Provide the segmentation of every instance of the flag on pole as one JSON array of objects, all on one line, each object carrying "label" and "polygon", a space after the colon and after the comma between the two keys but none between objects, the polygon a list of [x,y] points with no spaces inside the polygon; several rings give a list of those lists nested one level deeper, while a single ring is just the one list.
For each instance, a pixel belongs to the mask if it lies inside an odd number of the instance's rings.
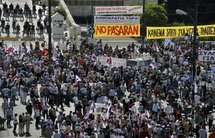
[{"label": "flag on pole", "polygon": [[195,81],[194,83],[194,92],[197,93],[198,86],[197,85]]},{"label": "flag on pole", "polygon": [[75,78],[75,82],[76,84],[81,81],[80,77],[76,75]]},{"label": "flag on pole", "polygon": [[97,59],[96,55],[94,54],[92,54],[91,59],[94,63]]},{"label": "flag on pole", "polygon": [[181,45],[179,45],[178,50],[180,52],[182,52]]},{"label": "flag on pole", "polygon": [[112,64],[112,57],[108,57],[106,62],[108,67],[111,68]]},{"label": "flag on pole", "polygon": [[156,69],[157,68],[157,64],[154,59],[150,64],[149,66],[153,68],[151,69]]},{"label": "flag on pole", "polygon": [[88,111],[87,112],[84,117],[84,119],[88,119],[90,114],[92,114],[94,110],[94,103],[91,103],[91,104]]},{"label": "flag on pole", "polygon": [[160,51],[158,47],[158,46],[157,42],[155,46],[156,46],[156,52],[158,52],[159,54]]},{"label": "flag on pole", "polygon": [[164,47],[166,47],[173,41],[169,38],[166,38],[164,41]]},{"label": "flag on pole", "polygon": [[17,74],[13,76],[10,83],[10,86],[13,86],[15,83],[17,79]]},{"label": "flag on pole", "polygon": [[9,54],[13,54],[16,50],[16,48],[12,46],[10,46],[4,51]]},{"label": "flag on pole", "polygon": [[105,118],[106,116],[106,119],[109,119],[110,113],[111,105],[112,104],[108,105],[106,114]]}]

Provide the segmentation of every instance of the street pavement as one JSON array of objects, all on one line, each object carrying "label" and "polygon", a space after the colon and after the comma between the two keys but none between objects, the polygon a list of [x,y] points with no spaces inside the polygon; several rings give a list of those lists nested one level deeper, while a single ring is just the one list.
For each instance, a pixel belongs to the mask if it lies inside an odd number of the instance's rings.
[{"label": "street pavement", "polygon": [[[14,135],[12,131],[13,131],[13,128],[9,128],[11,129],[7,129],[3,131],[0,131],[0,138],[23,138],[23,135],[22,137],[20,136]],[[30,132],[31,136],[29,137],[34,138],[40,138],[41,134],[41,129],[37,130],[35,127],[35,120],[33,120],[31,125],[30,126]],[[17,106],[14,107],[14,114],[17,113],[19,117],[19,114],[24,113],[26,112],[25,105],[21,104],[19,99],[19,101],[16,101]],[[66,111],[64,111],[67,115],[70,111],[74,111],[75,110],[74,105],[73,103],[70,103],[70,107],[64,106],[64,110]],[[3,116],[3,112],[4,111],[0,110],[0,116]],[[0,97],[0,103],[2,103],[3,101],[2,97],[1,99]],[[30,98],[28,95],[27,100],[27,102]],[[2,105],[0,104],[0,109],[2,109]],[[38,89],[40,89],[40,85],[38,85]],[[11,120],[11,124],[13,127],[13,123]],[[32,118],[34,114],[34,113],[33,111]],[[5,122],[5,127],[7,126]],[[60,111],[59,107],[58,110],[59,111]],[[57,111],[57,115],[59,114]],[[17,127],[17,131],[18,133],[18,129]],[[25,128],[24,129],[25,131]]]},{"label": "street pavement", "polygon": [[[6,2],[8,5],[8,6],[12,3],[15,7],[18,3],[24,10],[24,6],[26,2],[29,6],[32,11],[32,0],[14,0],[16,1],[12,0],[2,0],[2,4],[0,4],[1,9],[2,8],[4,3]],[[24,17],[24,20],[22,21],[21,22],[19,18],[16,19],[17,22],[20,26],[20,31],[19,38],[22,38],[23,26],[25,21],[28,20],[28,21],[30,20]],[[5,26],[8,22],[10,26],[10,36],[11,38],[15,38],[16,36],[17,35],[13,33],[12,25],[13,19],[12,17],[9,17],[9,21],[6,21],[5,24]],[[37,22],[39,18],[37,14],[36,18],[32,18],[32,22],[29,22],[30,24],[33,23],[35,25],[35,30],[36,28],[37,26]],[[35,38],[39,38],[41,37],[37,32],[36,30],[35,31]],[[1,37],[0,38],[2,37],[6,37],[8,35],[5,33],[1,33]],[[36,5],[36,9],[37,9],[36,13],[39,13],[37,12],[39,8],[40,7],[42,6]],[[46,17],[44,16],[41,18],[43,19]],[[1,17],[5,19],[5,17],[3,16]],[[44,15],[46,15],[45,13]]]}]

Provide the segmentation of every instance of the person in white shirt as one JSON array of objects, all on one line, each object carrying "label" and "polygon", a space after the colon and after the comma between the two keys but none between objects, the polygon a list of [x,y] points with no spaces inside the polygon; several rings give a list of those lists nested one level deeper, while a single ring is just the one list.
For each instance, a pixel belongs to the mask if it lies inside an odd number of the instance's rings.
[{"label": "person in white shirt", "polygon": [[152,111],[157,114],[160,108],[157,102],[154,102],[152,107]]},{"label": "person in white shirt", "polygon": [[197,94],[195,94],[194,99],[196,105],[201,103],[200,99],[201,97]]},{"label": "person in white shirt", "polygon": [[167,106],[165,109],[165,114],[166,112],[168,119],[169,117],[169,116],[172,112],[173,114],[173,109],[169,104],[169,102]]},{"label": "person in white shirt", "polygon": [[14,127],[13,132],[14,133],[16,134],[17,133],[16,130],[18,123],[18,118],[17,114],[15,114],[13,120]]},{"label": "person in white shirt", "polygon": [[36,109],[35,112],[35,118],[36,120],[35,125],[36,129],[39,129],[39,125],[38,127],[40,121],[41,113],[39,109]]},{"label": "person in white shirt", "polygon": [[77,96],[74,96],[73,100],[75,105],[77,105],[79,101]]}]

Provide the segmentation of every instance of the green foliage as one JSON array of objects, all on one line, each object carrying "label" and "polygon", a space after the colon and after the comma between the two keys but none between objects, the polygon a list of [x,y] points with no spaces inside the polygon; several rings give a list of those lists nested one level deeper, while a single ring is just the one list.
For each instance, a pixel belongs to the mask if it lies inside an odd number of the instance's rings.
[{"label": "green foliage", "polygon": [[168,20],[167,13],[164,7],[155,3],[147,3],[145,6],[145,10],[144,17],[145,25],[150,26],[161,26],[166,25]]},{"label": "green foliage", "polygon": [[59,0],[51,0],[51,6],[55,6],[54,7],[59,5]]},{"label": "green foliage", "polygon": [[173,26],[185,26],[185,24],[180,22],[174,22],[170,25]]},{"label": "green foliage", "polygon": [[199,41],[215,41],[215,37],[211,36],[212,37],[199,37]]},{"label": "green foliage", "polygon": [[64,16],[65,20],[67,16],[67,15],[66,11],[61,7],[55,9],[55,14],[57,12],[63,16]]}]

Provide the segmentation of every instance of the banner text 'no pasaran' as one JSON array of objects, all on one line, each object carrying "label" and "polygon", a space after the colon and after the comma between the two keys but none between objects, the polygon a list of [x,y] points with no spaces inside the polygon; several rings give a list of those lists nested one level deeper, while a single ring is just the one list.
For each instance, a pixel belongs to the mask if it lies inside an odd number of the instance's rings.
[{"label": "banner text 'no pasaran'", "polygon": [[140,24],[130,25],[132,24],[126,25],[122,24],[114,25],[116,24],[110,25],[105,24],[107,25],[105,25],[97,24],[94,26],[95,30],[94,37],[139,37],[140,35]]}]

